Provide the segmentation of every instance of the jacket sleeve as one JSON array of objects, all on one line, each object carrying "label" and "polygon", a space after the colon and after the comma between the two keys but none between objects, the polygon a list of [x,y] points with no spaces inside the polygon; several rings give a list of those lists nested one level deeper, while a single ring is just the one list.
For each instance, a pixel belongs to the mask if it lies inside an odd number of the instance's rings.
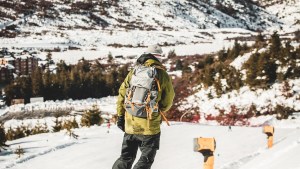
[{"label": "jacket sleeve", "polygon": [[117,100],[117,115],[120,116],[124,115],[125,114],[124,101],[125,101],[126,89],[129,88],[129,82],[132,76],[132,71],[133,73],[132,69],[128,74],[124,81],[121,85],[119,89],[119,94]]},{"label": "jacket sleeve", "polygon": [[172,81],[168,74],[165,71],[163,75],[163,79],[162,90],[161,100],[159,102],[159,107],[162,112],[164,112],[168,111],[171,107],[173,103],[173,100],[175,96],[174,87],[173,89]]}]

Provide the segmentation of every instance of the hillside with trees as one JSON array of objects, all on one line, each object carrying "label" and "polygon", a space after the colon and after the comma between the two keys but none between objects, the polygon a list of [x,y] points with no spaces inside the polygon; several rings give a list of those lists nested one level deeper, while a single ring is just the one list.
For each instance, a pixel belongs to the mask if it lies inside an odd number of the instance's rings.
[{"label": "hillside with trees", "polygon": [[[217,112],[213,115],[208,112],[204,112],[200,108],[204,106],[189,102],[188,98],[193,95],[199,93],[207,93],[198,97],[191,97],[201,103],[201,99],[207,98],[206,102],[211,102],[216,99],[226,104],[226,100],[223,100],[224,97],[236,97],[231,95],[232,91],[237,96],[242,95],[239,91],[249,87],[249,92],[259,93],[265,91],[272,90],[276,84],[281,84],[280,90],[277,95],[287,98],[292,98],[296,100],[300,100],[300,94],[296,87],[292,82],[300,78],[300,46],[293,40],[282,40],[276,31],[270,37],[266,37],[260,34],[256,37],[255,43],[251,46],[244,44],[240,44],[236,40],[233,47],[229,49],[220,51],[215,55],[211,55],[200,57],[196,60],[183,59],[177,58],[182,61],[175,61],[181,69],[183,61],[187,65],[195,65],[195,71],[183,71],[182,79],[175,79],[175,89],[177,94],[176,103],[168,115],[170,119],[178,120],[184,112],[192,112],[186,116],[185,120],[190,121],[193,117],[192,115],[197,113],[204,114],[201,118],[212,119],[217,119],[221,122],[227,118],[232,119],[246,119],[261,114],[281,114],[279,118],[287,118],[292,113],[300,110],[292,105],[280,105],[282,104],[269,105],[268,109],[263,108],[256,105],[249,105],[249,107],[237,107],[238,105],[231,105],[228,103],[229,109],[214,107]],[[239,65],[235,65],[234,62],[244,59]],[[227,123],[235,123],[236,121]]]}]

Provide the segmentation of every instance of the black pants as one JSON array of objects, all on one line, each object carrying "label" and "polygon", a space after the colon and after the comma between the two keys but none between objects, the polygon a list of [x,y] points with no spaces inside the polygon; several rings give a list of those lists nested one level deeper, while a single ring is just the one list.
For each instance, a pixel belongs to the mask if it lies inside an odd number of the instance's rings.
[{"label": "black pants", "polygon": [[155,156],[156,152],[159,148],[160,137],[160,133],[155,135],[135,135],[127,134],[125,133],[124,135],[121,154],[120,158],[117,159],[112,168],[113,169],[131,169],[133,163],[136,157],[137,151],[139,147],[141,151],[141,156],[140,158],[133,168],[134,169],[150,169],[154,161]]}]

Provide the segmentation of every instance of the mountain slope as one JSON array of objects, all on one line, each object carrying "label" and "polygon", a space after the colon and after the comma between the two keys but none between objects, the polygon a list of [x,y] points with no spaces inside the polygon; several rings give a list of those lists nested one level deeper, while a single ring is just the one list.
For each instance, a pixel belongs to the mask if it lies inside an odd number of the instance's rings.
[{"label": "mountain slope", "polygon": [[[237,1],[231,0],[223,2],[213,0],[193,1],[189,0],[149,1],[142,0],[132,1],[77,1],[73,3],[69,3],[60,1],[46,1],[24,0],[21,2],[12,2],[5,0],[1,0],[1,5],[2,13],[0,21],[5,23],[13,20],[22,18],[22,16],[30,16],[23,20],[32,27],[49,26],[64,28],[91,28],[96,29],[105,28],[109,28],[149,30],[188,30],[208,28],[242,28],[254,30],[281,25],[276,17],[254,3],[250,1]],[[28,2],[32,5],[27,4]]]}]

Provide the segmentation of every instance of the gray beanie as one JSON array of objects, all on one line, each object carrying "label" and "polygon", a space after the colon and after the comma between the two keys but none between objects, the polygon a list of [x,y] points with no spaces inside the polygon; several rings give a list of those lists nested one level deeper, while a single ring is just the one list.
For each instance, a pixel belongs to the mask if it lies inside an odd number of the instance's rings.
[{"label": "gray beanie", "polygon": [[162,48],[158,45],[152,45],[148,46],[148,47],[145,52],[146,53],[156,54],[160,54],[161,55],[163,53]]}]

